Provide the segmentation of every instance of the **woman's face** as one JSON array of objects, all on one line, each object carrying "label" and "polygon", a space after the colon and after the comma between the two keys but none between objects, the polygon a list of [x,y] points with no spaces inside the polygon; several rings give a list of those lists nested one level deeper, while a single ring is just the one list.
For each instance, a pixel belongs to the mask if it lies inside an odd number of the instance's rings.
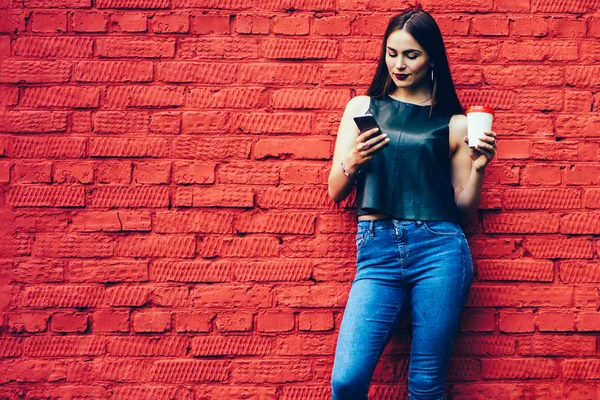
[{"label": "woman's face", "polygon": [[431,80],[429,56],[425,51],[406,30],[397,30],[390,35],[387,40],[386,57],[386,64],[393,81],[398,88],[415,88],[423,84],[425,79]]}]

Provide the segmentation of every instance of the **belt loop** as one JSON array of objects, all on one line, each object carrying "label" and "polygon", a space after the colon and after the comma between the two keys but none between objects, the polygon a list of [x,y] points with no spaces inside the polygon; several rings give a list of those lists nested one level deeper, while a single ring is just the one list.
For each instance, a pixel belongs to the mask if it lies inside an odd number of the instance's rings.
[{"label": "belt loop", "polygon": [[374,230],[375,220],[370,220],[369,223],[369,233],[371,238],[375,237],[374,236]]}]

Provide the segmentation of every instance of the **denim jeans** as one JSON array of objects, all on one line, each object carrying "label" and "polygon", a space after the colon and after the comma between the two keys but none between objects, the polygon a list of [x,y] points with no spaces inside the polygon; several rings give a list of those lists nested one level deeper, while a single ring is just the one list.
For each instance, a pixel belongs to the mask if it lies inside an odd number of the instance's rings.
[{"label": "denim jeans", "polygon": [[359,221],[357,237],[357,270],[343,317],[338,338],[332,377],[333,400],[365,400],[374,369],[399,320],[410,308],[412,323],[412,340],[408,380],[409,398],[416,400],[443,399],[444,385],[448,363],[458,328],[460,318],[472,279],[472,269],[470,251],[460,225],[446,221],[412,221],[394,220]]}]

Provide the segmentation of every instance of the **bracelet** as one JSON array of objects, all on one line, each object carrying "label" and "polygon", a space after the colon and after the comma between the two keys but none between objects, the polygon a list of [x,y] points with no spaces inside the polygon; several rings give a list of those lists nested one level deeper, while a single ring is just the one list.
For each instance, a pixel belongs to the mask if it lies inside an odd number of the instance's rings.
[{"label": "bracelet", "polygon": [[360,172],[360,170],[356,172],[353,172],[349,170],[346,166],[344,161],[342,159],[341,164],[341,165],[344,175],[345,175],[350,178],[355,178]]}]

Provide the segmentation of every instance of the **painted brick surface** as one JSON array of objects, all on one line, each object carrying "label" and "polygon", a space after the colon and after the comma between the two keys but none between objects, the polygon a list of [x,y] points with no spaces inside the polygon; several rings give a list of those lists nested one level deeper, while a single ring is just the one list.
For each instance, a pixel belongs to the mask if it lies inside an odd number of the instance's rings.
[{"label": "painted brick surface", "polygon": [[[494,107],[500,154],[487,170],[478,221],[465,228],[474,260],[474,279],[450,365],[446,392],[449,399],[600,399],[600,355],[596,336],[600,331],[600,161],[600,1],[594,0],[411,0],[406,2],[339,0],[0,0],[0,398],[185,399],[325,400],[331,397],[329,382],[336,339],[354,270],[354,194],[337,206],[328,198],[326,184],[339,121],[348,99],[364,92],[371,79],[387,17],[418,4],[434,14],[443,32],[459,97],[465,107],[481,103]],[[407,316],[377,366],[369,397],[375,400],[407,399],[409,341]]]}]

